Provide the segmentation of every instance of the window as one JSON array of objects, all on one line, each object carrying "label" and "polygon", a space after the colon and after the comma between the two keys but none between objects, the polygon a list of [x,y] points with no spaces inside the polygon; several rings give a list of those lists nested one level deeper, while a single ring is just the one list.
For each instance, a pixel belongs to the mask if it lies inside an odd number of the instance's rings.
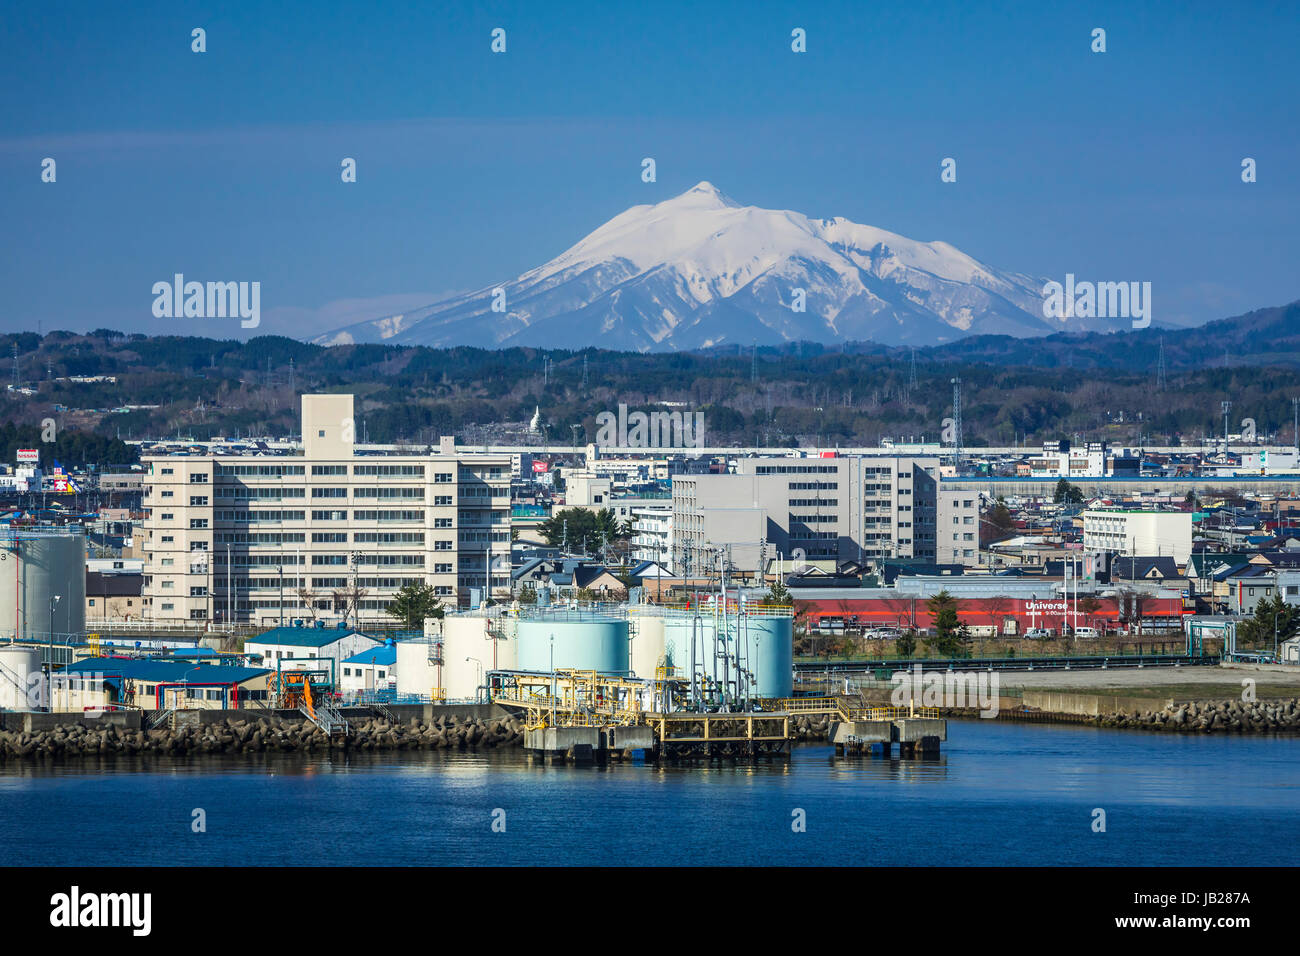
[{"label": "window", "polygon": [[206,473],[194,473],[189,476],[189,482],[192,484],[202,484],[208,482],[208,474]]},{"label": "window", "polygon": [[347,498],[347,489],[344,487],[312,487],[312,498]]},{"label": "window", "polygon": [[208,496],[190,496],[189,503],[191,507],[200,507],[207,506],[209,502]]},{"label": "window", "polygon": [[343,476],[347,474],[347,465],[313,465],[310,472],[314,476]]},{"label": "window", "polygon": [[209,524],[207,519],[202,519],[194,518],[196,519],[191,519],[189,525],[190,529],[204,529],[208,528]]},{"label": "window", "polygon": [[321,429],[322,430],[318,430],[318,437],[320,438],[324,438],[325,436],[325,430]]}]

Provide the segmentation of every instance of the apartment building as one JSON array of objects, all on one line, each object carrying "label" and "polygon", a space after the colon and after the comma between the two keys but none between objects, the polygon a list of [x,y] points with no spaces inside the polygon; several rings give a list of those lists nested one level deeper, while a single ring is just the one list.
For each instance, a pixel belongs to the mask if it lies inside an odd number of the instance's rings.
[{"label": "apartment building", "polygon": [[1187,562],[1191,553],[1193,516],[1190,512],[1141,509],[1102,508],[1083,511],[1084,550],[1093,553],[1108,552],[1129,556],[1171,556],[1180,566]]},{"label": "apartment building", "polygon": [[635,562],[655,562],[673,571],[673,534],[672,511],[667,501],[657,506],[639,506],[633,508],[632,515],[634,534],[630,542],[630,559]]},{"label": "apartment building", "polygon": [[408,582],[426,582],[449,604],[468,605],[472,593],[508,592],[510,585],[510,457],[457,453],[450,441],[430,455],[368,455],[359,453],[353,441],[353,397],[349,395],[302,395],[302,455],[292,456],[232,455],[144,457],[144,614],[155,620],[219,620],[269,625],[296,619],[392,624],[385,610],[398,590]]},{"label": "apartment building", "polygon": [[734,567],[749,571],[773,556],[828,562],[865,561],[887,558],[975,563],[978,559],[978,494],[974,492],[940,492],[938,457],[880,456],[849,456],[830,458],[744,458],[736,463],[736,474],[673,477],[673,563],[677,573],[691,573],[714,547],[730,547]]}]

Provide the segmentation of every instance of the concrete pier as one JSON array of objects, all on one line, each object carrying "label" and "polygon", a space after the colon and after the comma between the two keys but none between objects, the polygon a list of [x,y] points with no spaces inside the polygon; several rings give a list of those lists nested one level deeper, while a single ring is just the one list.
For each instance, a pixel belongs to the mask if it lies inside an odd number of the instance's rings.
[{"label": "concrete pier", "polygon": [[833,721],[828,734],[837,755],[850,755],[891,756],[893,745],[898,744],[900,756],[930,755],[939,753],[941,742],[947,738],[946,719],[933,717],[902,717],[894,719],[846,721]]},{"label": "concrete pier", "polygon": [[654,745],[653,729],[646,725],[600,727],[578,726],[548,727],[525,731],[524,745],[527,755],[553,763],[570,763],[581,764],[603,761],[612,756],[620,757],[630,752],[653,749]]}]

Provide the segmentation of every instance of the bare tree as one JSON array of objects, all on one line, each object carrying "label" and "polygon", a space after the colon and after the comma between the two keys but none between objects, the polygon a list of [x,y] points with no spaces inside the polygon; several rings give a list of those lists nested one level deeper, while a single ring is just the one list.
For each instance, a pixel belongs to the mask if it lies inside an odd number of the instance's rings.
[{"label": "bare tree", "polygon": [[305,608],[310,617],[313,622],[318,618],[318,609],[316,603],[318,596],[317,592],[306,587],[301,587],[296,590],[295,594]]}]

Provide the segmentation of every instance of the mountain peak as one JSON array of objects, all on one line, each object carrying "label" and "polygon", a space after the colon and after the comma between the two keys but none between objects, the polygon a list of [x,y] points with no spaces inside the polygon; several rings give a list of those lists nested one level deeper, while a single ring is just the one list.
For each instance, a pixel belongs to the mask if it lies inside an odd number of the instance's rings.
[{"label": "mountain peak", "polygon": [[[704,179],[677,196],[627,208],[551,260],[501,285],[509,310],[501,315],[488,288],[445,300],[399,318],[372,320],[339,331],[348,341],[435,345],[584,347],[589,345],[628,350],[670,350],[704,348],[724,343],[870,340],[889,345],[942,343],[971,334],[1045,335],[1061,327],[1043,316],[1041,280],[991,268],[945,242],[923,242],[844,218],[810,219],[802,213],[738,204]],[[325,342],[345,340],[323,335]]]},{"label": "mountain peak", "polygon": [[688,190],[668,201],[677,204],[687,204],[703,206],[710,208],[738,208],[739,204],[726,195],[712,183],[706,180],[698,183]]}]

